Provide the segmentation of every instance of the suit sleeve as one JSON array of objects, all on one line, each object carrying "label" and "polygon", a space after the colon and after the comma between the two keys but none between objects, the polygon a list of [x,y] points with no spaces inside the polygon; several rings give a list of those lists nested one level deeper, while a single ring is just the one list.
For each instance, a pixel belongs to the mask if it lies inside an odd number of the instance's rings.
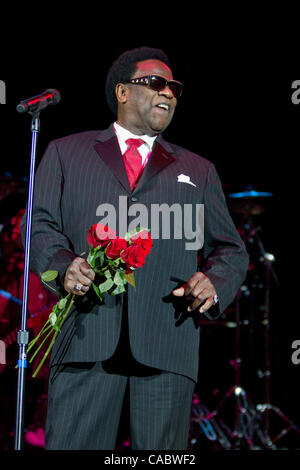
[{"label": "suit sleeve", "polygon": [[[66,269],[77,255],[73,251],[72,246],[70,242],[63,232],[63,224],[61,210],[61,200],[64,184],[64,178],[61,163],[56,145],[53,141],[49,145],[38,167],[35,178],[32,220],[31,250],[30,257],[30,269],[39,275],[45,271],[53,269],[58,271],[59,275],[50,285],[56,289],[60,289]],[[25,239],[27,211],[26,209],[21,225],[21,231],[23,243],[25,246]]]},{"label": "suit sleeve", "polygon": [[216,290],[219,300],[218,304],[207,311],[206,316],[210,319],[215,319],[232,303],[239,288],[246,276],[249,262],[249,258],[245,246],[236,229],[228,210],[220,179],[213,164],[211,164],[208,169],[207,180],[204,197],[204,236],[203,259],[203,265],[201,269],[213,284]]}]

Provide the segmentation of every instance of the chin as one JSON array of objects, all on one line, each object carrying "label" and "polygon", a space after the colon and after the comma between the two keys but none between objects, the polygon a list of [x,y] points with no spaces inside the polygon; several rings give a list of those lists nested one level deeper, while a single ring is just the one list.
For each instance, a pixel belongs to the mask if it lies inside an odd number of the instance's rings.
[{"label": "chin", "polygon": [[168,126],[169,124],[169,122],[164,124],[155,122],[156,123],[152,123],[152,125],[150,127],[151,131],[155,133],[156,134],[162,133]]}]

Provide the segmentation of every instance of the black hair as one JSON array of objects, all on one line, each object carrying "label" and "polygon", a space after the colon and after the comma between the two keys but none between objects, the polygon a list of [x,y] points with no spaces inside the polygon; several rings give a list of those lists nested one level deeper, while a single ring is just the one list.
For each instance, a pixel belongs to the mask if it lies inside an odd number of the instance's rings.
[{"label": "black hair", "polygon": [[126,81],[131,79],[136,69],[136,64],[141,61],[152,59],[156,59],[166,64],[170,68],[169,60],[165,52],[159,49],[147,47],[141,47],[123,52],[113,63],[107,74],[105,89],[107,103],[114,115],[117,115],[117,101],[115,93],[115,88],[118,83],[123,83]]}]

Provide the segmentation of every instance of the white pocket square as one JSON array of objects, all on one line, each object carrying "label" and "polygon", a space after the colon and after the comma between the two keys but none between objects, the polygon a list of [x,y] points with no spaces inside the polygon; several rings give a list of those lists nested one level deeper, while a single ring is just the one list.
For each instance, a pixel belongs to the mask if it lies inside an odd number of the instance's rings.
[{"label": "white pocket square", "polygon": [[186,175],[182,174],[181,174],[177,176],[177,181],[180,182],[186,183],[196,187],[196,185],[192,182],[190,181],[190,177]]}]

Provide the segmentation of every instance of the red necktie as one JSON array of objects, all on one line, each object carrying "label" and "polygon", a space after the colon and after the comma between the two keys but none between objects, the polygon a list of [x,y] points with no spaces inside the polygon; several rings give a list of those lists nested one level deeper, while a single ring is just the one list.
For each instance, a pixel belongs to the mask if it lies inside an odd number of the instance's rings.
[{"label": "red necktie", "polygon": [[142,158],[137,148],[146,143],[141,139],[130,138],[125,141],[128,147],[123,156],[124,161],[129,181],[131,190],[133,190],[138,180],[138,179],[142,172]]}]

